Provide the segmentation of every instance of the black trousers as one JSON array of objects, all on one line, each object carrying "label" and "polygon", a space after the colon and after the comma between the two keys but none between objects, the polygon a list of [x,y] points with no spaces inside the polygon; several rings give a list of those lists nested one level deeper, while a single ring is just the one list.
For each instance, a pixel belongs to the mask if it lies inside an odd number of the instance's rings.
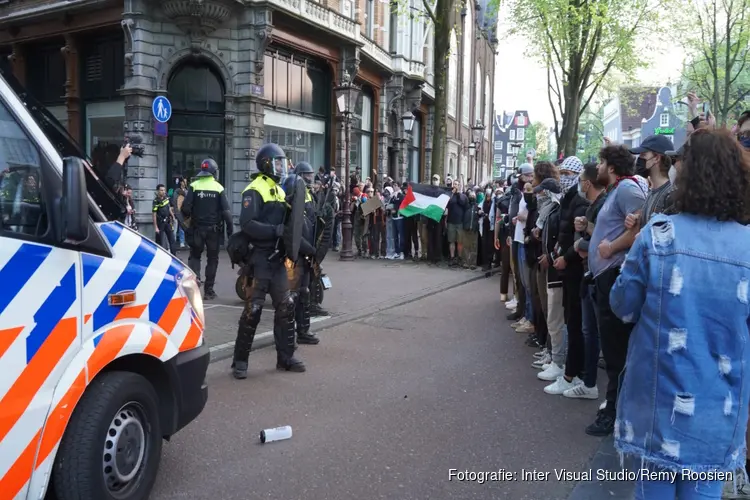
[{"label": "black trousers", "polygon": [[516,315],[521,315],[522,318],[525,314],[526,306],[526,294],[530,292],[524,289],[521,278],[521,273],[525,271],[521,269],[520,265],[526,265],[525,263],[521,264],[518,257],[518,253],[520,245],[521,244],[513,240],[511,249],[514,271],[514,292],[516,300],[517,300]]},{"label": "black trousers", "polygon": [[309,261],[304,258],[300,258],[296,266],[287,268],[287,273],[289,285],[289,289],[296,295],[295,314],[294,316],[297,334],[307,334],[310,329],[310,316],[311,294],[310,286],[311,274],[311,266]]},{"label": "black trousers", "polygon": [[277,356],[281,362],[289,361],[293,356],[295,349],[295,341],[294,318],[296,301],[295,296],[289,289],[287,268],[283,260],[267,261],[272,252],[268,250],[255,249],[249,263],[253,268],[253,278],[247,294],[248,298],[239,321],[234,360],[247,362],[257,328],[261,318],[266,295],[270,294],[274,310],[274,339],[276,346]]},{"label": "black trousers", "polygon": [[188,264],[195,274],[200,278],[201,262],[201,256],[205,247],[207,260],[205,272],[204,290],[213,290],[218,266],[220,238],[218,230],[216,226],[199,226],[189,229],[186,233],[186,241],[188,242],[190,249]]},{"label": "black trousers", "polygon": [[[175,254],[175,236],[172,227],[168,221],[157,221],[157,227],[159,231],[156,238],[158,244],[169,251],[173,254]],[[164,245],[164,238],[166,237],[169,246],[168,247]]]},{"label": "black trousers", "polygon": [[596,292],[595,296],[598,328],[600,333],[601,347],[605,362],[608,379],[606,398],[607,403],[605,412],[615,414],[620,378],[624,371],[629,339],[634,325],[623,323],[612,311],[609,299],[610,291],[619,274],[619,267],[615,267],[604,272],[595,278],[594,283]]},{"label": "black trousers", "polygon": [[418,256],[420,247],[419,240],[418,225],[416,217],[412,216],[413,217],[406,217],[404,224],[404,257],[409,258],[413,256]]},{"label": "black trousers", "polygon": [[431,263],[439,263],[442,259],[442,244],[443,237],[442,224],[430,219],[427,223],[427,234],[428,240],[427,257]]},{"label": "black trousers", "polygon": [[508,246],[505,241],[501,241],[500,259],[501,271],[500,290],[501,294],[507,295],[509,287],[509,283],[511,270],[511,262],[510,264],[511,256],[511,250]]},{"label": "black trousers", "polygon": [[571,378],[576,376],[583,379],[585,360],[585,348],[582,325],[582,308],[580,291],[583,274],[583,270],[581,266],[571,267],[566,268],[563,280],[563,299],[565,319],[568,333],[567,338],[567,354],[565,366],[565,375]]},{"label": "black trousers", "polygon": [[545,308],[542,304],[542,296],[538,286],[537,274],[542,271],[535,265],[530,271],[530,289],[524,293],[532,293],[532,307],[533,317],[532,322],[534,326],[536,336],[539,343],[543,346],[547,344],[548,336],[548,330],[546,317],[544,312]]}]

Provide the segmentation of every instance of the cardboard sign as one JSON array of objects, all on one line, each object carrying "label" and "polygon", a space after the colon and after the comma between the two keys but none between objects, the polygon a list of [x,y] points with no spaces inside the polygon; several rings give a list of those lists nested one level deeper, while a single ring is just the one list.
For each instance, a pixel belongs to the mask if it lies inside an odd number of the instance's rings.
[{"label": "cardboard sign", "polygon": [[378,209],[383,208],[383,204],[379,197],[372,197],[367,200],[362,206],[363,215],[367,216],[372,213]]}]

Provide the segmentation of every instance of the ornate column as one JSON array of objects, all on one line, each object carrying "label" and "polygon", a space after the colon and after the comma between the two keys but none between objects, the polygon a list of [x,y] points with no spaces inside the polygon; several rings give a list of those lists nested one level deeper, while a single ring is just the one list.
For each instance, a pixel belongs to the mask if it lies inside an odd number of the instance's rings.
[{"label": "ornate column", "polygon": [[26,63],[24,47],[18,43],[14,43],[12,46],[12,52],[8,57],[9,60],[12,67],[13,73],[16,78],[21,84],[25,86],[26,74]]},{"label": "ornate column", "polygon": [[387,176],[388,170],[388,142],[391,135],[389,128],[388,117],[389,119],[388,91],[387,86],[389,81],[383,80],[382,89],[378,95],[379,106],[378,107],[378,118],[379,126],[377,136],[377,165],[378,179],[383,179]]},{"label": "ornate column", "polygon": [[65,44],[61,49],[65,62],[66,70],[65,95],[68,118],[67,128],[69,133],[80,143],[82,143],[80,135],[81,123],[80,87],[79,82],[80,66],[79,62],[80,60],[76,42],[72,34],[65,34]]}]

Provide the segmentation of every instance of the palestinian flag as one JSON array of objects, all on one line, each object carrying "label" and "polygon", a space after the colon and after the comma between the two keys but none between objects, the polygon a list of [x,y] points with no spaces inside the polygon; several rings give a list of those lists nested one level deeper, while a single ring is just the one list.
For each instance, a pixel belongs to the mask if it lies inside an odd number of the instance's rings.
[{"label": "palestinian flag", "polygon": [[416,215],[423,215],[438,222],[441,220],[450,197],[445,190],[439,187],[429,185],[413,183],[410,182],[404,199],[399,209],[399,213],[405,217],[410,217]]}]

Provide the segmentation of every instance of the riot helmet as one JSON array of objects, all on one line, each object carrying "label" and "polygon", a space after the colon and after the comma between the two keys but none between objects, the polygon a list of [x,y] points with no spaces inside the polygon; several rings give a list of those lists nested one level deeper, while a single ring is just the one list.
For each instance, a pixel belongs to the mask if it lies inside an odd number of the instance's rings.
[{"label": "riot helmet", "polygon": [[256,154],[256,166],[259,172],[274,179],[277,183],[287,176],[287,160],[284,152],[282,148],[276,144],[272,143],[268,143],[259,148]]},{"label": "riot helmet", "polygon": [[202,161],[200,166],[200,170],[195,177],[200,177],[215,176],[218,171],[218,166],[216,162],[212,158],[207,158]]},{"label": "riot helmet", "polygon": [[304,180],[305,184],[309,187],[313,184],[315,174],[314,170],[310,164],[304,161],[298,163],[295,167],[294,173],[296,174]]}]

